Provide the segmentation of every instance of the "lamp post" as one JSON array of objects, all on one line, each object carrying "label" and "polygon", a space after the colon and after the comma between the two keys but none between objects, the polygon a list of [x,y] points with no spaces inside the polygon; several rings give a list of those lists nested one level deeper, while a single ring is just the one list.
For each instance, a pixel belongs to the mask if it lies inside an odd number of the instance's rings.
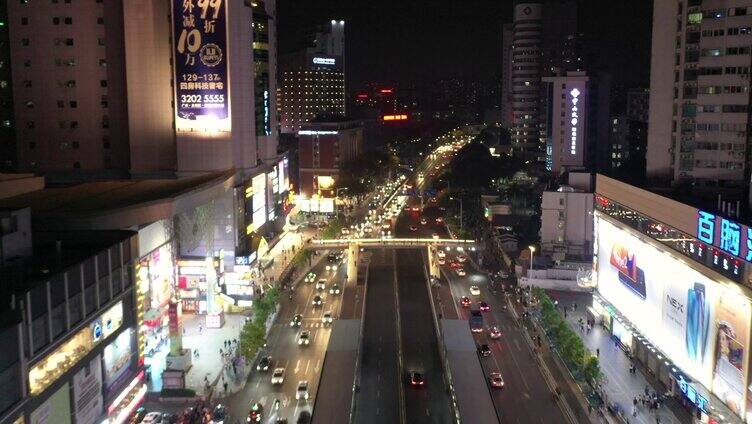
[{"label": "lamp post", "polygon": [[460,204],[460,227],[461,233],[463,230],[463,205],[462,198],[460,197],[458,198],[450,197],[450,200],[458,200]]},{"label": "lamp post", "polygon": [[336,188],[335,191],[335,218],[338,218],[338,215],[339,209],[337,201],[339,197],[339,192],[342,190],[348,190],[348,188],[346,187],[342,187],[340,188]]},{"label": "lamp post", "polygon": [[531,253],[530,264],[530,273],[533,269],[533,255],[536,249],[535,250],[535,246],[531,245],[528,247]]}]

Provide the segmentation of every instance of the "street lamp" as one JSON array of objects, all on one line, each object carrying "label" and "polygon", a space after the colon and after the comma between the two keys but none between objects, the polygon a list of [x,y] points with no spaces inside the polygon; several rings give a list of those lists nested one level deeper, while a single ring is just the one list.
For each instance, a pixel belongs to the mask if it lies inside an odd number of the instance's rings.
[{"label": "street lamp", "polygon": [[532,271],[533,267],[533,255],[536,249],[535,250],[535,246],[531,245],[528,247],[531,253],[530,264],[530,271]]},{"label": "street lamp", "polygon": [[461,233],[463,230],[463,204],[461,196],[460,198],[458,198],[450,197],[450,200],[458,200],[460,204],[460,227]]},{"label": "street lamp", "polygon": [[348,188],[346,187],[342,187],[340,188],[336,188],[335,191],[335,218],[338,218],[339,214],[339,209],[337,201],[339,197],[339,192],[342,190],[348,190]]}]

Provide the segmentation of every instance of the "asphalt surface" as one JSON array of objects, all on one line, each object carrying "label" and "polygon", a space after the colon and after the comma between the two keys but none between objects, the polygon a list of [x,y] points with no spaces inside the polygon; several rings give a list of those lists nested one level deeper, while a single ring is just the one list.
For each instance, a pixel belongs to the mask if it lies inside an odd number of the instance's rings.
[{"label": "asphalt surface", "polygon": [[[327,347],[331,329],[320,321],[324,312],[331,311],[336,320],[340,313],[342,295],[332,295],[327,292],[335,280],[342,290],[344,286],[345,267],[340,266],[335,275],[326,271],[325,267],[328,263],[326,258],[312,269],[317,275],[316,280],[326,277],[328,281],[325,291],[315,290],[315,283],[299,282],[292,301],[283,295],[279,314],[267,338],[267,347],[262,355],[271,355],[273,364],[267,372],[252,370],[244,389],[225,400],[233,420],[239,418],[242,422],[246,418],[253,403],[260,402],[264,408],[264,423],[272,423],[279,417],[295,422],[302,411],[311,411],[316,397],[322,364]],[[308,401],[295,399],[298,381],[309,381],[309,397]],[[285,367],[285,379],[282,385],[271,385],[272,370],[277,367]],[[301,330],[310,330],[311,345],[300,347],[296,341]],[[295,314],[301,314],[304,322],[300,328],[291,328],[289,324]],[[323,306],[319,307],[312,306],[312,299],[317,294],[321,295],[324,301]],[[275,400],[281,401],[279,411],[271,411]]]},{"label": "asphalt surface", "polygon": [[365,311],[361,357],[360,388],[356,398],[355,409],[356,423],[399,423],[399,388],[396,308],[394,271],[393,270],[395,251],[383,249],[374,251],[369,268],[368,285],[365,303]]},{"label": "asphalt surface", "polygon": [[[405,386],[405,411],[407,423],[452,423],[451,399],[448,393],[444,371],[439,352],[439,346],[433,319],[424,265],[423,249],[400,250],[396,258],[396,269],[401,323],[402,355]],[[408,383],[408,373],[415,370],[423,374],[426,383],[423,387],[413,388]]]},{"label": "asphalt surface", "polygon": [[[472,333],[477,344],[488,344],[492,351],[491,356],[482,359],[481,363],[487,379],[492,372],[501,372],[505,385],[504,390],[492,390],[493,402],[502,423],[561,423],[566,421],[559,407],[553,400],[552,393],[545,381],[527,345],[521,330],[516,324],[510,311],[504,309],[505,301],[502,291],[492,292],[486,275],[479,272],[469,260],[463,265],[468,274],[461,278],[447,266],[442,267],[442,274],[449,282],[452,299],[443,299],[443,303],[456,310],[462,319],[468,319],[471,308],[464,308],[458,303],[462,296],[468,296],[473,302],[473,309],[477,309],[477,302],[484,300],[490,307],[491,311],[483,313],[485,327],[496,326],[501,330],[502,335],[500,339],[494,340],[490,338],[487,331],[482,333]],[[477,296],[471,294],[469,289],[471,285],[477,285],[481,294]],[[450,253],[447,257],[447,264],[456,257]]]}]

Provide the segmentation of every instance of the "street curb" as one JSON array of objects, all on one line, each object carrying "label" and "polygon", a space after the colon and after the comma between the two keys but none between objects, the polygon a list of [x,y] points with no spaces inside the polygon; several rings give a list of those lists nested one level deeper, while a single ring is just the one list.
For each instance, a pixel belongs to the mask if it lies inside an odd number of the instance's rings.
[{"label": "street curb", "polygon": [[404,378],[404,372],[401,331],[401,318],[399,304],[399,294],[397,282],[396,260],[396,256],[393,251],[393,280],[395,299],[395,318],[397,341],[398,365],[398,386],[400,414],[400,424],[406,424],[405,397],[403,384]]}]

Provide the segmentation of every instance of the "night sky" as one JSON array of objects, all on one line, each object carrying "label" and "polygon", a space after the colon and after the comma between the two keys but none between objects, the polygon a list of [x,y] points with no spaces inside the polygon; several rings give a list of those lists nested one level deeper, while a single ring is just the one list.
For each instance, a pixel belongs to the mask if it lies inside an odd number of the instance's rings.
[{"label": "night sky", "polygon": [[[511,21],[512,0],[386,0],[374,1],[352,0],[278,0],[277,11],[279,46],[280,52],[292,51],[311,27],[335,19],[346,19],[348,81],[351,88],[364,81],[394,82],[400,84],[457,76],[481,80],[500,75],[501,63],[501,27],[503,22]],[[579,27],[588,40],[592,40],[589,60],[601,69],[611,72],[617,85],[628,87],[647,86],[649,82],[650,38],[652,2],[647,0],[581,0],[579,4]]]}]

